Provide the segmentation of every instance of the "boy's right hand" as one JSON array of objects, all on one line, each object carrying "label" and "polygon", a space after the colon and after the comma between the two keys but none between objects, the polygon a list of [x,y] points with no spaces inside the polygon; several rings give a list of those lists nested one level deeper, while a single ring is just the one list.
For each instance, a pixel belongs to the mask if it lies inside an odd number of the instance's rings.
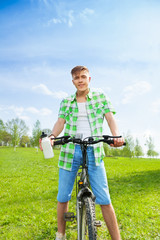
[{"label": "boy's right hand", "polygon": [[56,138],[52,136],[54,135],[50,136],[49,136],[51,144],[52,148],[54,144],[54,138]]},{"label": "boy's right hand", "polygon": [[39,146],[41,151],[43,151],[42,144],[42,139],[40,137],[39,142]]},{"label": "boy's right hand", "polygon": [[[42,138],[40,138],[39,141],[39,146],[41,151],[43,151],[42,144]],[[53,136],[51,136],[49,137],[51,144],[52,148],[54,144]],[[52,138],[52,139],[51,140],[51,138]]]}]

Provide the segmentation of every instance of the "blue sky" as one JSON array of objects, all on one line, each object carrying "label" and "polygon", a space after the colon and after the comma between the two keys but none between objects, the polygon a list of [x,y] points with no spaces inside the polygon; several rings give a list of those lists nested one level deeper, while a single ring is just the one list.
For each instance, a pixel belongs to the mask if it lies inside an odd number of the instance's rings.
[{"label": "blue sky", "polygon": [[[126,134],[129,130],[134,138],[138,138],[143,146],[148,135],[152,135],[156,149],[160,153],[160,129],[159,125],[160,115],[160,36],[160,2],[157,0],[137,0],[133,1],[123,0],[87,0],[83,2],[79,0],[62,1],[58,0],[1,0],[0,5],[0,99],[0,118],[5,122],[9,119],[17,117],[24,119],[31,132],[36,119],[40,120],[42,128],[51,128],[56,120],[60,102],[62,98],[75,91],[71,81],[70,70],[77,65],[85,65],[89,67],[92,79],[90,88],[101,88],[110,98],[117,112],[116,117],[119,126],[120,132]],[[109,133],[106,123],[104,125],[104,132]]]}]

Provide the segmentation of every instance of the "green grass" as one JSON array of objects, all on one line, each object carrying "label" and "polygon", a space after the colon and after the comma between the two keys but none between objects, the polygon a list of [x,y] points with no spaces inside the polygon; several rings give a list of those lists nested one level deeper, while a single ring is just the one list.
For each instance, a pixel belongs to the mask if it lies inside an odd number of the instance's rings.
[{"label": "green grass", "polygon": [[[55,149],[55,159],[44,160],[42,152],[36,152],[36,149],[19,148],[15,151],[11,148],[0,148],[0,239],[11,240],[21,240],[25,239],[32,240],[53,239],[57,230],[56,209],[57,201],[56,201],[58,181],[58,159],[59,151]],[[107,173],[112,203],[116,213],[121,233],[122,239],[126,240],[131,239],[137,240],[142,239],[147,240],[152,239],[156,240],[160,239],[160,202],[159,198],[160,192],[160,160],[156,159],[153,160],[147,159],[104,158]],[[72,223],[67,223],[67,239],[76,240],[76,222]],[[102,227],[98,229],[98,240],[105,239],[110,239],[106,226],[103,222]],[[75,211],[75,192],[74,190],[72,200],[70,203],[70,211]],[[99,206],[96,206],[96,213],[97,219],[103,221],[101,213]]]}]

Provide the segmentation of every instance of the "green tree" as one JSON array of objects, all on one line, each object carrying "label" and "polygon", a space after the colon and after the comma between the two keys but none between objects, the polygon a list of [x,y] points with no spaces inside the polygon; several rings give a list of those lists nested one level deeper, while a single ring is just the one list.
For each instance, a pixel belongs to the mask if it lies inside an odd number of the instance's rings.
[{"label": "green tree", "polygon": [[25,145],[28,144],[26,145],[30,144],[30,138],[27,136],[25,136],[23,135],[20,140],[20,145],[23,147],[27,146]]},{"label": "green tree", "polygon": [[113,148],[115,147],[111,148],[111,155],[116,157],[121,156],[122,156],[122,150],[119,146],[119,148]]},{"label": "green tree", "polygon": [[17,146],[19,143],[22,136],[27,134],[28,130],[28,128],[25,123],[24,120],[22,120],[18,118],[14,119],[13,119],[7,122],[6,125],[7,132],[11,135],[11,138],[13,146]]},{"label": "green tree", "polygon": [[153,157],[158,157],[159,155],[159,153],[155,151],[153,151],[152,154]]},{"label": "green tree", "polygon": [[129,158],[134,157],[134,142],[133,138],[129,132],[125,137],[126,146],[122,149],[122,156],[127,157],[131,157]]},{"label": "green tree", "polygon": [[148,148],[147,152],[147,156],[150,157],[158,156],[159,154],[153,149],[155,148],[153,139],[150,135],[146,141],[146,144],[145,144]]},{"label": "green tree", "polygon": [[3,121],[0,119],[0,139],[1,145],[3,142],[3,135],[5,128]]},{"label": "green tree", "polygon": [[4,145],[8,145],[9,143],[9,146],[12,141],[12,137],[11,134],[4,130],[2,133],[2,140],[4,144]]},{"label": "green tree", "polygon": [[138,139],[136,137],[136,144],[134,148],[134,155],[137,157],[143,156],[144,154],[142,148],[139,143]]},{"label": "green tree", "polygon": [[105,154],[106,157],[111,155],[111,149],[108,144],[104,143],[103,145]]},{"label": "green tree", "polygon": [[41,135],[42,131],[41,129],[41,125],[39,120],[38,119],[34,125],[32,132],[32,141],[31,142],[33,146],[39,146],[39,139]]}]

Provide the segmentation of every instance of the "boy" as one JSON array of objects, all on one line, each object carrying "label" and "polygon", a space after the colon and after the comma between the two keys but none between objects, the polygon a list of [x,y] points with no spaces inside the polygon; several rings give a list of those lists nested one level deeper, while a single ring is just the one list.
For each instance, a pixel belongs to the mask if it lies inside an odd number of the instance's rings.
[{"label": "boy", "polygon": [[[57,137],[65,127],[64,135],[74,136],[79,133],[83,138],[90,136],[101,136],[102,132],[103,118],[105,117],[111,132],[113,136],[118,136],[119,134],[118,128],[115,120],[113,116],[115,112],[110,102],[106,98],[104,94],[99,92],[90,92],[89,85],[91,79],[88,68],[84,66],[76,66],[71,70],[72,82],[77,90],[75,94],[62,100],[58,119],[54,126],[50,137]],[[100,204],[105,223],[113,240],[119,240],[121,239],[115,214],[110,198],[106,174],[103,161],[102,159],[104,155],[103,149],[103,145],[100,143],[88,148],[87,152],[88,158],[88,170],[89,178],[93,193],[96,197],[96,203]],[[76,175],[82,160],[82,155],[80,147],[81,146],[70,143],[61,147],[61,152],[59,158],[59,183],[57,200],[58,200],[57,210],[58,226],[58,231],[56,234],[56,240],[65,240],[65,230],[66,224],[63,218],[64,213],[68,211],[69,201],[71,199],[71,195]],[[124,142],[124,138],[116,138],[111,146],[117,147],[122,146]],[[55,141],[51,140],[51,144],[53,145]]]}]

